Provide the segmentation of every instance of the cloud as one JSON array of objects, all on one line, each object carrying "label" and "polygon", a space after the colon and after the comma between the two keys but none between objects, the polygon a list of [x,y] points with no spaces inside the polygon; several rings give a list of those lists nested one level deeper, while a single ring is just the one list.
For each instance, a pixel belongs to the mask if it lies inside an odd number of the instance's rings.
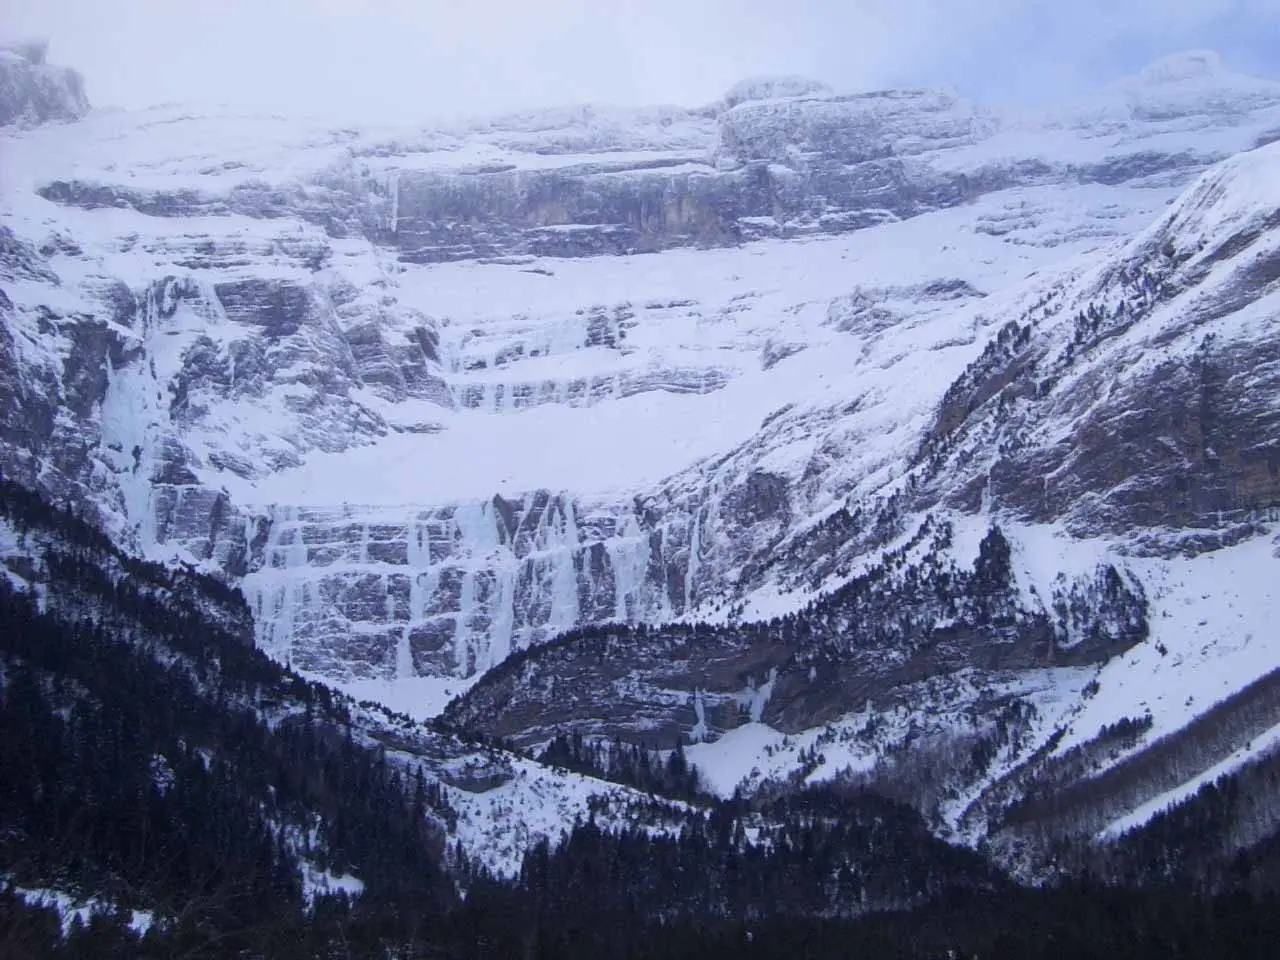
[{"label": "cloud", "polygon": [[0,0],[0,21],[7,32],[51,36],[51,58],[81,68],[95,103],[134,106],[173,100],[209,100],[375,121],[401,121],[572,102],[710,102],[741,77],[774,71],[810,74],[847,89],[903,84],[946,84],[985,100],[1051,99],[1135,69],[1152,57],[1188,47],[1215,46],[1238,68],[1266,71],[1280,65],[1280,0],[906,0],[297,0]]}]

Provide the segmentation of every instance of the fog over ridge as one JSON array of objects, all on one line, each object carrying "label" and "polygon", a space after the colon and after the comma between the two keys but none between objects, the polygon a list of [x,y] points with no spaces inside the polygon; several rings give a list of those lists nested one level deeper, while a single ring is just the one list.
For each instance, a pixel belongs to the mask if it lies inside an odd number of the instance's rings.
[{"label": "fog over ridge", "polygon": [[1190,48],[1214,48],[1235,71],[1274,76],[1280,73],[1280,0],[1087,0],[1069,5],[1038,0],[981,0],[961,6],[944,0],[799,0],[786,4],[762,0],[623,0],[602,4],[581,0],[470,0],[270,0],[0,0],[0,33],[5,38],[50,37],[50,60],[81,69],[95,105],[140,107],[162,102],[214,102],[351,121],[402,123],[574,103],[699,105],[717,100],[738,80],[760,74],[799,74],[818,78],[839,90],[943,84],[986,104],[1032,104],[1065,99],[1132,72],[1158,57]]}]

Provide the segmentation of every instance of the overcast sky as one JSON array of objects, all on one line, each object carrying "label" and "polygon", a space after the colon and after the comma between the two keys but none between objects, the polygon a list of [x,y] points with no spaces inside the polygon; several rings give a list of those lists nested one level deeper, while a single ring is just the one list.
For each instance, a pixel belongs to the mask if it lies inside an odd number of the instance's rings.
[{"label": "overcast sky", "polygon": [[168,101],[217,101],[381,123],[565,103],[709,103],[739,78],[766,73],[803,73],[848,91],[901,84],[945,84],[986,103],[1032,103],[1063,99],[1135,70],[1156,56],[1191,48],[1214,48],[1235,70],[1280,77],[1280,0],[0,0],[0,32],[6,36],[48,36],[52,41],[50,60],[80,68],[94,104],[133,107]]}]

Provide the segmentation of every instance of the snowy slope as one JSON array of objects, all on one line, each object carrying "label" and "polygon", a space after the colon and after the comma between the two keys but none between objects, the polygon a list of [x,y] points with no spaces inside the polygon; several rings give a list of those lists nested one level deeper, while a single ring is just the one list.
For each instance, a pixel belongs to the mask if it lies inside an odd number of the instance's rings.
[{"label": "snowy slope", "polygon": [[[981,112],[949,94],[910,90],[843,96],[804,82],[746,86],[704,110],[579,108],[486,119],[438,130],[334,129],[306,120],[182,107],[91,114],[75,123],[0,131],[0,316],[0,469],[92,508],[115,535],[156,557],[184,559],[229,573],[252,600],[262,648],[300,668],[424,718],[509,654],[586,623],[758,619],[790,613],[871,566],[931,511],[953,522],[958,560],[969,564],[993,518],[1010,532],[1025,608],[1045,609],[1054,590],[1114,561],[1147,587],[1153,638],[1103,667],[1091,700],[1081,670],[1001,680],[999,695],[1038,705],[1024,738],[993,770],[1008,770],[1065,724],[1064,751],[1117,719],[1149,707],[1161,733],[1270,668],[1266,631],[1274,450],[1277,164],[1274,146],[1246,152],[1280,131],[1280,84],[1233,74],[1208,53],[1159,62],[1083,104],[1032,117]],[[719,790],[788,773],[815,744],[825,758],[807,777],[864,768],[912,730],[905,714],[871,745],[855,740],[868,721],[852,703],[846,719],[781,741],[756,723],[697,750]],[[974,726],[963,682],[920,695],[958,697],[930,732]],[[968,784],[946,803],[953,821],[983,784]],[[1223,687],[1185,704],[1192,676]],[[1217,421],[1173,402],[1196,394]],[[845,518],[858,507],[877,523],[853,528]]]},{"label": "snowy slope", "polygon": [[[936,816],[938,830],[975,841],[994,828],[1031,787],[1052,790],[1095,779],[1102,801],[1077,801],[1075,828],[1094,834],[1132,826],[1265,749],[1273,708],[1260,684],[1280,665],[1275,633],[1280,492],[1276,440],[1280,427],[1275,326],[1280,319],[1279,145],[1246,152],[1206,173],[1145,230],[1022,291],[981,301],[998,333],[922,405],[923,425],[902,431],[913,442],[886,458],[895,472],[858,477],[833,534],[823,523],[795,527],[773,548],[773,576],[722,616],[731,626],[704,638],[705,660],[673,651],[693,680],[668,677],[640,638],[610,638],[611,663],[600,669],[590,638],[538,653],[484,680],[450,712],[510,736],[574,728],[605,735],[644,728],[706,739],[709,728],[723,736],[689,750],[718,793],[849,776],[901,791]],[[794,662],[807,648],[780,653],[746,639],[735,646],[733,622],[788,613],[909,545],[908,535],[929,515],[946,517],[954,528],[947,548],[961,564],[972,559],[994,522],[1009,539],[1019,607],[1057,623],[1058,638],[1044,667],[1065,653],[1062,667],[995,671],[942,658],[930,679],[902,690],[888,668],[880,687],[832,721],[819,657],[805,685]],[[1107,569],[1142,595],[1142,639],[1089,662],[1069,660],[1098,623],[1081,616],[1075,585]],[[776,729],[726,707],[753,687],[762,665],[787,672],[788,704],[768,707]],[[1156,747],[1178,760],[1158,776],[1123,773]],[[535,709],[541,691],[554,691],[556,675],[574,678],[576,705],[554,696]],[[836,676],[851,690],[882,668],[873,663]],[[757,440],[765,457],[785,450],[767,425]],[[921,635],[945,636],[950,624],[927,612]],[[1206,737],[1196,724],[1223,716],[1224,734]],[[704,559],[740,539],[720,537],[697,552]],[[712,514],[718,490],[710,484],[703,515]],[[898,320],[889,336],[909,335],[910,321]],[[866,445],[842,460],[858,469]],[[860,404],[843,421],[856,423],[870,405]],[[883,651],[890,666],[908,650]],[[736,570],[738,588],[754,582]]]},{"label": "snowy slope", "polygon": [[[564,831],[593,811],[600,824],[622,824],[631,805],[651,805],[649,795],[611,783],[538,764],[524,757],[471,742],[376,703],[355,700],[314,686],[304,692],[293,679],[267,670],[256,688],[243,685],[243,665],[231,660],[252,638],[252,623],[241,598],[212,581],[199,581],[187,570],[139,564],[136,558],[115,551],[95,532],[76,526],[6,481],[0,519],[0,571],[8,588],[35,595],[46,612],[69,619],[94,618],[118,644],[137,644],[143,654],[192,679],[205,709],[226,711],[252,707],[252,716],[272,730],[313,723],[320,736],[346,737],[385,756],[409,777],[419,776],[439,793],[426,810],[428,819],[452,853],[459,849],[471,860],[504,877],[518,872],[524,853],[542,839],[558,844]],[[289,813],[270,818],[270,827],[294,853],[304,896],[308,899],[338,889],[357,896],[365,887],[360,877],[324,867],[325,815],[298,802]],[[0,874],[0,891],[13,887],[24,899],[56,908],[67,925],[77,916],[83,921],[109,904],[87,895],[84,877],[71,877],[70,889],[15,886],[13,873]],[[184,624],[198,624],[205,647],[198,653],[169,645],[156,609],[175,612]],[[157,604],[115,604],[111,582],[128,581]],[[237,748],[211,739],[194,741],[205,763],[222,762],[220,750]],[[163,792],[183,768],[159,753],[152,759],[170,780],[156,782]],[[193,660],[220,663],[218,680],[212,683]],[[14,650],[6,648],[0,681],[12,680]],[[43,674],[72,691],[79,686],[45,665]],[[133,910],[134,928],[145,929],[152,921],[151,911]],[[73,555],[79,578],[65,576]],[[667,829],[658,815],[652,822],[653,830]]]}]

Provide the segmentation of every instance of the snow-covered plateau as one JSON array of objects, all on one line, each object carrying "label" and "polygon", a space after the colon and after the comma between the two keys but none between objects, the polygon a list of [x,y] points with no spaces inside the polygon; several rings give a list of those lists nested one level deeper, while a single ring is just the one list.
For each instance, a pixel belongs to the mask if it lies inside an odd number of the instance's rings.
[{"label": "snow-covered plateau", "polygon": [[[703,109],[571,107],[427,129],[334,129],[318,121],[180,106],[88,112],[77,80],[5,51],[0,71],[0,471],[89,512],[131,550],[225,574],[250,598],[260,647],[295,668],[417,717],[445,714],[464,726],[532,746],[572,730],[669,746],[682,737],[714,790],[903,770],[905,746],[927,744],[940,758],[982,742],[983,761],[915,796],[944,834],[979,840],[1033,763],[1046,776],[1120,721],[1141,720],[1143,744],[1173,736],[1280,665],[1280,82],[1240,76],[1203,51],[1166,59],[1074,106],[1029,115],[978,109],[950,91],[902,90],[842,95],[801,80],[746,83]],[[1274,736],[1279,717],[1187,766],[1185,776],[1087,828],[1119,830]],[[530,765],[500,789],[552,798],[520,820],[536,831],[584,809],[584,789]],[[487,818],[511,797],[459,793],[464,817]],[[1090,761],[1095,775],[1127,762],[1138,742]],[[495,865],[516,863],[523,836],[485,854]]]}]

